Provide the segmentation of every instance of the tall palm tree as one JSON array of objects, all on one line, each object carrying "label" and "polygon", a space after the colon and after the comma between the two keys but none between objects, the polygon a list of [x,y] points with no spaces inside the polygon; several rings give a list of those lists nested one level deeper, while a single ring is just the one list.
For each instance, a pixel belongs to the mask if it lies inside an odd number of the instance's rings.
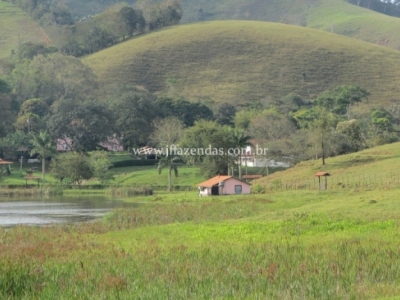
[{"label": "tall palm tree", "polygon": [[46,156],[48,156],[56,152],[56,147],[55,143],[47,131],[39,131],[41,132],[37,135],[33,135],[32,140],[33,149],[31,151],[31,155],[38,154],[39,154],[42,160],[42,176],[43,184],[45,181],[45,162]]},{"label": "tall palm tree", "polygon": [[[242,149],[244,149],[248,146],[253,146],[251,142],[250,141],[252,137],[248,135],[246,135],[245,131],[241,129],[233,129],[231,133],[231,138],[236,148],[240,149],[239,158],[239,163],[238,167],[239,175],[239,179],[242,179]],[[247,160],[246,162],[246,167],[247,165]]]},{"label": "tall palm tree", "polygon": [[167,149],[167,155],[164,157],[159,161],[157,169],[158,169],[158,173],[161,174],[161,173],[164,168],[168,169],[168,191],[172,191],[172,170],[174,173],[175,177],[178,177],[178,167],[181,163],[181,159],[176,155],[172,153],[168,153],[170,152],[168,148]]}]

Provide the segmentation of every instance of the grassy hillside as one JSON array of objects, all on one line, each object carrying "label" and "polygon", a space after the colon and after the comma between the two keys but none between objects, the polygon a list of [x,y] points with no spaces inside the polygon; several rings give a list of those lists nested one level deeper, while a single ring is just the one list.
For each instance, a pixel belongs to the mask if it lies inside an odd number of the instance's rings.
[{"label": "grassy hillside", "polygon": [[[372,92],[369,105],[385,102],[397,97],[400,91],[397,81],[400,80],[400,67],[397,67],[400,54],[396,51],[338,35],[301,27],[279,24],[249,21],[216,21],[173,27],[128,41],[86,57],[83,61],[93,69],[103,84],[120,83],[141,85],[153,92],[165,92],[171,94],[180,94],[193,101],[211,99],[217,102],[230,102],[237,105],[249,102],[283,97],[293,91],[308,99],[322,91],[343,84],[356,84]],[[302,84],[302,73],[306,73],[306,81]]]},{"label": "grassy hillside", "polygon": [[6,2],[0,1],[0,60],[9,57],[12,50],[17,51],[19,44],[27,42],[42,43],[48,44],[50,41],[46,34],[28,15],[18,8]]},{"label": "grassy hillside", "polygon": [[322,171],[328,172],[332,175],[328,179],[328,189],[336,191],[344,189],[351,189],[355,192],[362,190],[372,191],[373,190],[383,190],[395,187],[400,187],[400,177],[397,166],[400,156],[400,143],[394,143],[377,147],[359,152],[327,159],[325,167],[321,165],[321,160],[316,160],[303,162],[285,171],[275,173],[269,176],[253,181],[254,184],[259,184],[267,188],[267,190],[306,189],[318,189],[318,179],[313,175],[317,172]]},{"label": "grassy hillside", "polygon": [[217,1],[199,0],[182,0],[183,7],[185,12],[182,22],[196,22],[204,20],[222,20],[226,19],[257,20],[286,23],[314,28],[336,33],[342,35],[353,37],[366,41],[386,46],[400,50],[400,19],[391,17],[366,9],[350,4],[343,0],[311,0],[307,1],[299,0],[253,0],[249,1],[239,0],[221,0]]}]

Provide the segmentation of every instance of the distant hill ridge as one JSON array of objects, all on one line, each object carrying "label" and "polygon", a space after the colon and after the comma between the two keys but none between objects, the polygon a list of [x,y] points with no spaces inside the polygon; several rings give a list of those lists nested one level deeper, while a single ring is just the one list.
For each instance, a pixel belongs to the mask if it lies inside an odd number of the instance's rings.
[{"label": "distant hill ridge", "polygon": [[279,98],[293,92],[297,93],[306,99],[314,97],[320,92],[344,84],[355,84],[367,89],[371,92],[370,102],[363,107],[382,105],[398,97],[400,90],[398,83],[400,79],[400,52],[338,35],[301,27],[273,23],[250,21],[217,21],[177,26],[133,39],[84,58],[84,62],[94,70],[103,85],[111,83],[132,84],[143,86],[152,92],[166,93],[170,95],[182,95],[191,101],[202,101],[229,102],[236,105],[240,105],[254,101],[266,101]]},{"label": "distant hill ridge", "polygon": [[201,21],[236,19],[239,20],[255,20],[285,23],[319,29],[363,40],[369,42],[400,50],[400,18],[390,17],[386,15],[351,4],[344,0],[234,0],[219,0],[215,1],[203,0],[181,0],[184,11],[182,23],[189,23]]}]

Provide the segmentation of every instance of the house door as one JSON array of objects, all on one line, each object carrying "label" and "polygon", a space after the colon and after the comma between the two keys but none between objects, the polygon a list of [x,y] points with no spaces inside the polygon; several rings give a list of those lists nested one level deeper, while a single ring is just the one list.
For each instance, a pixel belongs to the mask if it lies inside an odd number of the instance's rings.
[{"label": "house door", "polygon": [[218,185],[214,185],[213,187],[212,185],[211,194],[214,195],[219,195],[219,189]]},{"label": "house door", "polygon": [[242,194],[242,185],[235,185],[235,194]]}]

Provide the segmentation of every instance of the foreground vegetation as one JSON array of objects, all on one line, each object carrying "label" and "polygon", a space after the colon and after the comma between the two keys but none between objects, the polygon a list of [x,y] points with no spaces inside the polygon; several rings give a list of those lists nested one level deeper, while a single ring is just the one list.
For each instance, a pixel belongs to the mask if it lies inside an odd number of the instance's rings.
[{"label": "foreground vegetation", "polygon": [[[398,284],[400,273],[396,265],[400,258],[397,250],[398,238],[398,221],[391,211],[396,201],[391,197],[398,193],[397,189],[388,192],[387,197],[380,197],[378,192],[373,196],[378,200],[377,204],[360,203],[358,196],[372,197],[368,192],[355,195],[348,193],[289,192],[267,195],[199,199],[194,195],[177,194],[177,200],[160,195],[156,203],[143,205],[136,209],[117,210],[99,223],[43,228],[17,227],[0,233],[2,242],[0,255],[1,259],[0,292],[3,298],[36,299],[57,298],[93,298],[146,299],[164,299],[170,297],[175,299],[248,298],[366,299],[395,296],[399,293]],[[364,207],[363,212],[348,207],[349,200]],[[155,200],[150,196],[141,199]]]},{"label": "foreground vegetation", "polygon": [[[345,185],[339,188],[320,192],[316,190],[276,190],[262,194],[199,198],[196,192],[158,192],[144,196],[114,194],[128,202],[142,204],[133,208],[118,209],[97,222],[37,228],[20,226],[0,231],[0,296],[5,299],[47,299],[51,298],[106,299],[110,298],[127,299],[210,299],[233,298],[310,299],[385,299],[397,296],[400,292],[398,284],[400,280],[398,244],[400,240],[398,195],[400,187],[393,185],[383,187]],[[392,172],[398,155],[398,143],[375,148],[358,153],[327,160],[326,171],[332,171],[332,179],[341,170],[350,174],[373,173]],[[313,168],[310,161],[285,171],[273,174],[253,185],[261,186],[271,180],[283,180],[287,178],[312,176]],[[368,162],[355,159],[368,156]]]}]

